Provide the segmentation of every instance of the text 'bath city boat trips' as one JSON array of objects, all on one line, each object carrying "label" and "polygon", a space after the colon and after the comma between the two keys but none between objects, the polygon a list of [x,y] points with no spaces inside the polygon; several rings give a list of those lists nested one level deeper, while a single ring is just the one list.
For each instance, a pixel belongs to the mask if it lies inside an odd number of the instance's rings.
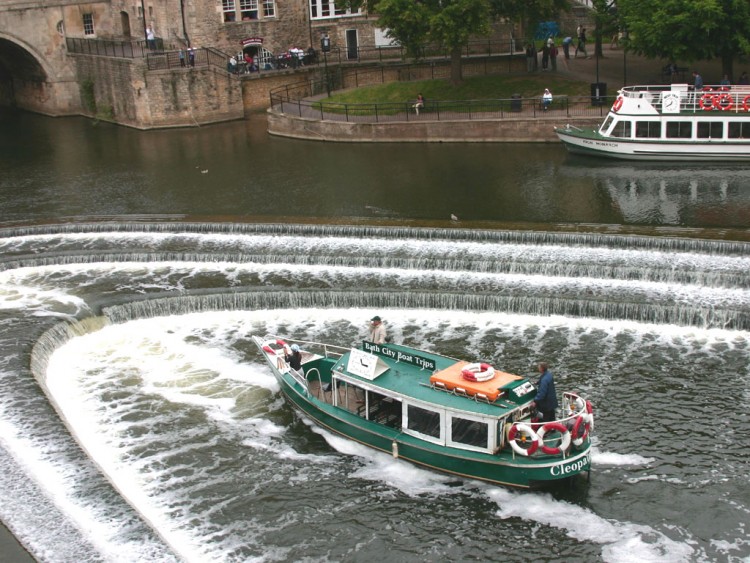
[{"label": "text 'bath city boat trips'", "polygon": [[599,128],[594,130],[581,129],[571,125],[555,129],[558,136],[570,152],[631,160],[674,161],[680,160],[699,161],[750,161],[750,86],[709,86],[697,91],[682,83],[663,86],[632,86],[622,88],[605,120]]},{"label": "text 'bath city boat trips'", "polygon": [[[577,393],[567,392],[562,395],[562,419],[542,424],[532,421],[532,403],[536,393],[536,386],[526,378],[497,370],[488,364],[471,363],[401,345],[363,342],[360,347],[347,349],[323,344],[253,336],[254,341],[271,367],[285,396],[301,411],[328,430],[410,462],[453,475],[524,488],[548,485],[590,471],[591,434],[594,418],[592,405]],[[286,359],[293,348],[301,352],[301,368],[292,369]]]}]

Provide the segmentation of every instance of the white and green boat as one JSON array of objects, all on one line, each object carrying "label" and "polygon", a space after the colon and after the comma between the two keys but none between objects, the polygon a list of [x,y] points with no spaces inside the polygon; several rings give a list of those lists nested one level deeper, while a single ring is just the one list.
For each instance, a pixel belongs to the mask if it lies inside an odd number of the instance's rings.
[{"label": "white and green boat", "polygon": [[604,122],[597,129],[579,128],[570,124],[554,130],[570,152],[588,155],[630,160],[665,161],[688,161],[692,163],[703,161],[750,161],[750,85],[725,85],[708,86],[696,92],[685,83],[656,86],[629,86],[621,89]]},{"label": "white and green boat", "polygon": [[[523,377],[503,372],[483,363],[471,363],[401,345],[363,342],[359,348],[346,348],[269,336],[252,338],[272,369],[284,394],[295,407],[326,429],[401,459],[441,472],[498,484],[526,488],[548,485],[589,473],[591,460],[591,436],[594,420],[592,405],[577,393],[565,392],[562,397],[562,419],[542,424],[533,421],[531,404],[536,393],[535,384]],[[302,349],[301,370],[292,370],[284,358],[293,343]]]}]

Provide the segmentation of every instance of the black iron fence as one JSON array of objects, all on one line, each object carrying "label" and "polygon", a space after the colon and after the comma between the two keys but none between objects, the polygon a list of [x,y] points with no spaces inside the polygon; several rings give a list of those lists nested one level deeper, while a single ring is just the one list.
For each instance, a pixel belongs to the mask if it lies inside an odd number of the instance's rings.
[{"label": "black iron fence", "polygon": [[274,110],[290,115],[315,119],[364,123],[376,123],[398,121],[505,119],[509,118],[527,117],[578,117],[603,118],[608,112],[613,98],[594,98],[590,96],[556,96],[549,106],[544,106],[540,97],[526,98],[516,95],[506,99],[466,100],[427,100],[418,108],[415,100],[406,100],[402,102],[362,103],[336,103],[320,97],[326,93],[328,87],[324,81],[309,81],[284,86],[271,92],[271,105]]},{"label": "black iron fence", "polygon": [[66,37],[66,48],[69,53],[127,58],[141,58],[145,57],[150,53],[163,50],[163,41],[160,37],[155,40],[155,49],[150,49],[144,40],[110,40],[98,39],[76,38]]},{"label": "black iron fence", "polygon": [[192,49],[188,48],[159,52],[151,52],[147,54],[146,59],[148,70],[163,70],[168,69],[212,66],[226,70],[228,61],[231,56],[211,47]]}]

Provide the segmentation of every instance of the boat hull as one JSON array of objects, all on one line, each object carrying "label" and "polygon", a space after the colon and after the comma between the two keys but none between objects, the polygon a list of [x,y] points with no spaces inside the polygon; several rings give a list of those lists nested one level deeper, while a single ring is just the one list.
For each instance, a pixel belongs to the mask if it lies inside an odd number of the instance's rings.
[{"label": "boat hull", "polygon": [[750,147],[747,143],[705,142],[682,142],[621,140],[614,138],[607,138],[595,133],[578,131],[571,129],[556,129],[557,136],[571,153],[625,160],[656,161],[706,161],[739,162],[750,161]]},{"label": "boat hull", "polygon": [[589,441],[565,458],[558,456],[530,457],[516,456],[508,449],[496,455],[483,454],[430,444],[401,432],[367,420],[345,410],[333,406],[309,395],[304,387],[289,375],[280,372],[269,362],[278,381],[282,392],[292,405],[322,427],[332,432],[409,462],[440,472],[471,479],[476,479],[500,485],[524,488],[548,487],[589,471],[591,462]]}]

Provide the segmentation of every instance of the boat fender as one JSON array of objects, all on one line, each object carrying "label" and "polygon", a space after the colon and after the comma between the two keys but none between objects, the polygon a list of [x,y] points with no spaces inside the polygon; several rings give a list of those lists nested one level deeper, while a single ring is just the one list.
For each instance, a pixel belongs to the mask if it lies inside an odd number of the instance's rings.
[{"label": "boat fender", "polygon": [[616,113],[620,110],[623,104],[623,98],[622,96],[618,96],[614,102],[612,107],[612,111]]},{"label": "boat fender", "polygon": [[590,420],[593,420],[593,416],[589,412],[578,416],[575,422],[571,433],[572,443],[576,446],[580,446],[588,436],[591,428]]},{"label": "boat fender", "polygon": [[[537,432],[537,434],[541,443],[541,448],[543,452],[549,455],[560,455],[570,447],[571,441],[571,435],[567,428],[560,422],[548,422]],[[551,447],[544,445],[543,439],[545,434],[551,431],[558,431],[561,435],[561,443],[556,447]]]},{"label": "boat fender", "polygon": [[488,364],[484,363],[473,363],[467,365],[461,372],[462,377],[466,380],[480,382],[488,381],[494,378],[495,374],[494,368]]},{"label": "boat fender", "polygon": [[744,111],[750,111],[750,95],[748,95],[744,97],[742,104]]},{"label": "boat fender", "polygon": [[715,109],[716,101],[717,97],[709,93],[707,93],[702,95],[699,101],[699,107],[705,111],[710,111]]},{"label": "boat fender", "polygon": [[[534,454],[539,447],[540,443],[539,435],[529,425],[521,423],[516,423],[511,428],[508,434],[508,440],[513,450],[519,455],[528,457]],[[518,443],[517,438],[520,438],[521,442],[525,442],[527,438],[531,440],[531,446],[527,449],[522,448]]]}]

